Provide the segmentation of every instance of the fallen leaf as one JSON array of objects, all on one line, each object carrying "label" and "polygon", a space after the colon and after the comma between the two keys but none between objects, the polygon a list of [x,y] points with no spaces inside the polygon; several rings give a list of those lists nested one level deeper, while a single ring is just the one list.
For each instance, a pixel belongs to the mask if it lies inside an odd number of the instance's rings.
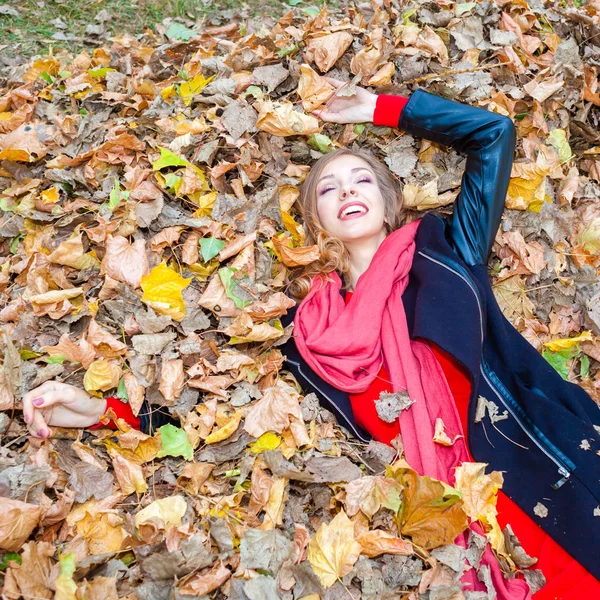
[{"label": "fallen leaf", "polygon": [[354,539],[354,525],[342,509],[329,524],[322,524],[315,535],[310,541],[308,547],[308,560],[313,570],[318,577],[323,587],[328,588],[344,576],[351,572],[362,550],[361,545]]}]

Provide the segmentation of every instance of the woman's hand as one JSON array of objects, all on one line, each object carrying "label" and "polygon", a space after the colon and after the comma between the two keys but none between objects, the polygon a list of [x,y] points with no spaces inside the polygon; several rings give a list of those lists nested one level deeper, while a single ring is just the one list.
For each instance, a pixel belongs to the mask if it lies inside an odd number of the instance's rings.
[{"label": "woman's hand", "polygon": [[24,419],[30,433],[37,437],[48,438],[53,434],[49,426],[84,428],[98,423],[100,416],[104,413],[106,405],[105,399],[93,397],[83,390],[75,386],[54,381],[48,381],[40,386],[26,393],[23,398],[23,407]]},{"label": "woman's hand", "polygon": [[[331,98],[326,107],[314,111],[311,113],[324,121],[343,124],[348,123],[357,123],[372,122],[377,99],[377,95],[363,88],[356,86],[356,94],[349,96],[335,96]],[[346,82],[328,77],[324,78],[336,88],[341,88]]]}]

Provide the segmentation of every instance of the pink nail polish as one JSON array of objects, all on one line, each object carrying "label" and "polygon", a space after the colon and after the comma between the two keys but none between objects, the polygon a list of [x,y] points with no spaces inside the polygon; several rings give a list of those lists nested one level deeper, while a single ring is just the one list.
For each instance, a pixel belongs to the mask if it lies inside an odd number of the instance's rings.
[{"label": "pink nail polish", "polygon": [[31,417],[28,415],[24,415],[24,419],[25,423],[29,424],[30,422],[31,424]]},{"label": "pink nail polish", "polygon": [[40,437],[44,437],[43,438],[47,437],[48,433],[46,429],[40,429],[39,432]]},{"label": "pink nail polish", "polygon": [[32,403],[36,406],[41,406],[44,402],[44,401],[43,397],[41,397],[33,399]]}]

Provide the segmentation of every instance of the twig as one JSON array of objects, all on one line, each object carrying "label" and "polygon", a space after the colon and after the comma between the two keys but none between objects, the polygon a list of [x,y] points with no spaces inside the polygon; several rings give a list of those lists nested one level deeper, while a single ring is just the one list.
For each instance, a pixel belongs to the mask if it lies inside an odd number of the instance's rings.
[{"label": "twig", "polygon": [[484,70],[498,67],[512,64],[512,61],[508,61],[491,65],[487,65],[476,67],[470,69],[466,69],[452,70],[444,72],[437,74],[431,74],[410,80],[399,82],[402,84],[408,84],[417,83],[431,79],[440,78],[458,74],[475,72],[480,70]]}]

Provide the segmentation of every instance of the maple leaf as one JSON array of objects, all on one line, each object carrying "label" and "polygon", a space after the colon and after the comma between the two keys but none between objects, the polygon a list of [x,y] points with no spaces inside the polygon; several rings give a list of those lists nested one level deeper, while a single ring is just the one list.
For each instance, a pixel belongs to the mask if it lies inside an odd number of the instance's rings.
[{"label": "maple leaf", "polygon": [[345,575],[351,572],[362,550],[361,546],[354,538],[354,525],[342,509],[329,524],[322,524],[317,531],[316,535],[309,541],[308,550],[308,561],[324,587],[328,588]]}]

